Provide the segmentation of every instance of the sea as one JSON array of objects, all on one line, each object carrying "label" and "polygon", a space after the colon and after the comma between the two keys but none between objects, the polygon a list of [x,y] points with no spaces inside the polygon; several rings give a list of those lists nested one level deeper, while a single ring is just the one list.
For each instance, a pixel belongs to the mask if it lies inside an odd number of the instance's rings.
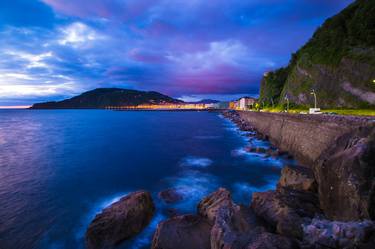
[{"label": "sea", "polygon": [[[269,142],[256,139],[247,132],[240,131],[233,123],[223,117],[219,112],[193,111],[180,112],[176,111],[122,111],[100,110],[0,110],[0,249],[85,249],[84,236],[87,228],[93,218],[103,209],[127,194],[139,190],[151,191],[156,207],[156,212],[150,224],[136,237],[119,245],[118,249],[138,249],[149,248],[153,234],[158,223],[168,218],[170,209],[180,214],[196,213],[196,207],[200,200],[220,187],[224,187],[230,190],[235,201],[239,204],[250,205],[252,192],[271,190],[275,188],[283,165],[295,163],[290,159],[268,157],[264,154],[250,153],[244,149],[248,146],[270,148]],[[167,204],[158,198],[158,192],[171,188],[178,189],[184,193],[184,200],[173,204]]]}]

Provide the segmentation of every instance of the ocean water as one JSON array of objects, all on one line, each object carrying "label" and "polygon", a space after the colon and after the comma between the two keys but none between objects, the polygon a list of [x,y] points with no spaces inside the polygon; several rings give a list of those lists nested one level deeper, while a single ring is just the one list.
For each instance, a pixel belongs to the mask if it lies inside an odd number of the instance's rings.
[{"label": "ocean water", "polygon": [[[157,207],[157,211],[150,225],[140,234],[133,239],[121,244],[118,248],[124,249],[149,248],[151,239],[157,223],[167,218],[167,210],[174,209],[179,213],[194,213],[199,199],[221,187],[225,187],[231,190],[236,202],[249,205],[252,192],[266,190],[275,188],[282,165],[294,163],[281,158],[267,158],[262,154],[248,153],[243,149],[250,144],[266,147],[271,146],[266,142],[248,138],[246,133],[238,130],[235,125],[215,112],[160,112],[89,110],[0,110],[0,249],[77,249],[84,248],[84,234],[89,223],[98,212],[124,195],[133,191],[144,189],[151,192]],[[157,196],[158,192],[169,188],[176,188],[187,197],[182,201],[172,205],[164,204]]]}]

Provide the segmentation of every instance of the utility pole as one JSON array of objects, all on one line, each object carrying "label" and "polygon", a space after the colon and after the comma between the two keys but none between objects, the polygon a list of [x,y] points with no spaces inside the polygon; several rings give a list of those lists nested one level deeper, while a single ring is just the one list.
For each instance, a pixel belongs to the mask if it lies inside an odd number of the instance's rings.
[{"label": "utility pole", "polygon": [[314,89],[312,89],[310,94],[314,95],[314,107],[316,110],[317,106],[317,99],[316,94]]},{"label": "utility pole", "polygon": [[287,102],[287,113],[289,110],[289,99],[287,94],[285,95],[285,99]]}]

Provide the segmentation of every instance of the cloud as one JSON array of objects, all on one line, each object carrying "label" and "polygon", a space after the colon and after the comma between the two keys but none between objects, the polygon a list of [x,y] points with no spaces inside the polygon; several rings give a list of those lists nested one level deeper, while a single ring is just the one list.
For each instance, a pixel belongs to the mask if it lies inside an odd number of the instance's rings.
[{"label": "cloud", "polygon": [[18,58],[25,61],[26,63],[25,67],[28,69],[33,68],[48,68],[48,66],[45,61],[45,59],[50,58],[54,55],[51,51],[40,54],[31,54],[26,52],[16,51],[5,51],[4,54],[10,56],[14,58]]},{"label": "cloud", "polygon": [[61,36],[58,42],[61,45],[69,45],[74,47],[87,46],[92,42],[105,39],[105,36],[103,35],[98,34],[95,30],[84,24],[80,22],[74,22],[66,27],[60,28]]},{"label": "cloud", "polygon": [[350,0],[289,0],[285,1],[271,0],[193,0],[189,1],[173,0],[116,0],[112,1],[94,0],[15,0],[0,2],[0,104],[4,105],[9,100],[13,104],[39,101],[65,97],[98,87],[122,87],[146,90],[155,90],[174,96],[206,96],[210,94],[258,94],[261,76],[264,72],[287,64],[291,54],[307,41],[317,27],[328,17],[334,14],[351,2]]}]

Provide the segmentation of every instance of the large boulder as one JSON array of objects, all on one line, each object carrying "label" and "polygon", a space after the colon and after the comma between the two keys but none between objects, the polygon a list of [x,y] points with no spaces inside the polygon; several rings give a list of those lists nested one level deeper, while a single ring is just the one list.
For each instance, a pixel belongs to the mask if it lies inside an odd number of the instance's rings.
[{"label": "large boulder", "polygon": [[320,213],[317,196],[311,192],[299,191],[286,188],[278,188],[277,191],[272,191],[253,193],[251,205],[256,215],[257,215],[263,219],[275,229],[278,234],[298,238],[303,238],[303,233],[302,224],[307,222],[316,215]]},{"label": "large boulder", "polygon": [[210,236],[211,224],[205,219],[199,216],[195,215],[184,215],[182,216],[177,216],[162,222],[159,224],[153,238],[152,245],[151,249],[210,249]]},{"label": "large boulder", "polygon": [[269,245],[273,244],[276,245],[281,241],[284,245],[286,249],[292,249],[294,244],[289,238],[284,238],[281,236],[269,234],[269,238],[273,238],[272,242],[261,241],[265,234],[268,234],[263,224],[255,215],[251,208],[238,205],[233,202],[229,191],[222,188],[203,199],[198,206],[198,211],[200,215],[208,219],[213,225],[211,232],[211,249],[238,249],[251,248],[252,244],[256,248],[268,248],[272,249],[277,247],[261,247],[262,243]]},{"label": "large boulder", "polygon": [[258,224],[258,221],[255,215],[250,208],[242,206],[234,205],[233,208],[228,208],[220,209],[217,215],[214,226],[212,227],[211,234],[211,249],[241,249],[245,248],[262,233],[266,231],[266,229]]},{"label": "large boulder", "polygon": [[139,191],[130,194],[124,197],[117,202],[106,208],[99,214],[97,215],[89,226],[86,233],[86,242],[87,248],[92,249],[109,248],[119,243],[124,240],[128,239],[139,233],[144,227],[148,225],[153,216],[155,209],[151,195],[149,192]]},{"label": "large boulder", "polygon": [[359,128],[356,132],[351,132],[342,136],[334,142],[330,149],[325,152],[314,166],[314,173],[318,183],[320,204],[326,215],[329,219],[346,221],[362,219],[375,219],[375,127]]},{"label": "large boulder", "polygon": [[282,170],[280,179],[278,185],[281,187],[286,187],[297,190],[306,191],[316,192],[317,190],[317,185],[316,181],[314,177],[313,171],[309,168],[298,166],[285,166]]},{"label": "large boulder", "polygon": [[160,192],[159,191],[158,197],[164,201],[165,203],[169,204],[178,202],[182,200],[183,200],[184,196],[182,193],[183,190],[181,189],[175,189],[172,188],[164,190]]},{"label": "large boulder", "polygon": [[372,221],[362,221],[344,222],[332,221],[317,219],[313,219],[311,223],[307,225],[304,225],[304,244],[311,248],[317,249],[324,248],[330,248],[337,249],[344,248],[369,249],[375,248],[375,223]]},{"label": "large boulder", "polygon": [[263,232],[265,233],[262,233],[253,240],[246,248],[247,249],[298,249],[300,248],[297,242],[296,241],[280,235],[274,234],[267,232]]},{"label": "large boulder", "polygon": [[234,203],[232,202],[231,195],[229,191],[223,188],[219,188],[217,191],[204,198],[198,205],[198,214],[206,218],[210,221],[211,224],[214,224],[217,217],[220,209],[233,209]]}]

